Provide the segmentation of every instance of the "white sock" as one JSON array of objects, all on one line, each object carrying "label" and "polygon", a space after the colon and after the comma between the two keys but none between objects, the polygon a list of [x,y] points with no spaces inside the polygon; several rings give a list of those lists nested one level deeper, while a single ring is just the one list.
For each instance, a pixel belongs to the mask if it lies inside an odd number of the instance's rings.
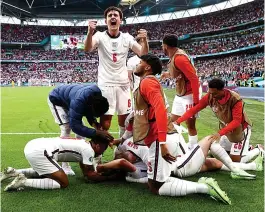
[{"label": "white sock", "polygon": [[254,149],[249,151],[246,155],[242,157],[240,162],[245,163],[249,162],[250,161],[257,156],[259,156],[257,155],[261,152],[260,151],[258,148],[254,148]]},{"label": "white sock", "polygon": [[148,183],[148,177],[138,178],[138,179],[130,177],[131,176],[126,176],[126,181],[130,182],[141,183]]},{"label": "white sock", "polygon": [[199,193],[203,193],[208,194],[209,190],[207,185],[189,181],[183,180],[177,178],[169,177],[169,179],[160,187],[159,191],[159,195],[172,196],[184,196],[188,194]]},{"label": "white sock", "polygon": [[[238,168],[246,171],[251,170],[255,171],[256,169],[256,163],[253,162],[249,163],[241,163],[233,162],[233,165]],[[230,171],[230,169],[224,165],[221,167],[221,170],[226,171]]]},{"label": "white sock", "polygon": [[39,175],[36,171],[31,168],[26,168],[28,169],[16,169],[16,172],[24,174],[26,177],[34,177],[32,178],[36,177],[39,177]]},{"label": "white sock", "polygon": [[45,179],[27,179],[25,183],[26,188],[27,187],[43,189],[59,189],[61,187],[59,183],[54,180],[47,178],[43,178]]},{"label": "white sock", "polygon": [[60,125],[61,133],[60,137],[70,137],[71,129],[69,124],[62,124],[64,125]]},{"label": "white sock", "polygon": [[212,154],[214,157],[222,162],[223,162],[224,165],[230,169],[230,171],[234,171],[233,172],[237,171],[237,169],[234,165],[232,160],[223,147],[221,147],[219,143],[213,142],[211,145],[210,150]]},{"label": "white sock", "polygon": [[198,143],[198,135],[192,136],[189,135],[188,138],[189,136],[189,144],[188,145],[190,149],[192,149],[194,145]]},{"label": "white sock", "polygon": [[120,139],[123,135],[125,131],[125,127],[119,126],[119,137]]}]

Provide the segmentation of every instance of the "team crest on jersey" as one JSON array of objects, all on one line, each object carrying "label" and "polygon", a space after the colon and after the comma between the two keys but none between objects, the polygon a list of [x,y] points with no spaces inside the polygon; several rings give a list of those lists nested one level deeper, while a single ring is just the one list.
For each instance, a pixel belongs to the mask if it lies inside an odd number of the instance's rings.
[{"label": "team crest on jersey", "polygon": [[118,46],[118,42],[112,42],[112,50],[115,51],[117,50]]},{"label": "team crest on jersey", "polygon": [[89,160],[91,162],[93,162],[93,157],[90,157]]}]

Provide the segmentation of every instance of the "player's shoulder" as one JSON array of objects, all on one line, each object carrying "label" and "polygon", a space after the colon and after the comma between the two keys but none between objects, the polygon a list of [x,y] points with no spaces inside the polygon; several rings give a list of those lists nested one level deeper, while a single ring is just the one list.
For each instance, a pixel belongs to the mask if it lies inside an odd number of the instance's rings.
[{"label": "player's shoulder", "polygon": [[160,87],[160,84],[158,80],[153,76],[151,77],[146,77],[141,80],[141,88],[144,89],[144,88],[157,87],[157,86]]},{"label": "player's shoulder", "polygon": [[123,38],[130,39],[134,39],[132,35],[127,32],[123,33],[125,32],[120,32],[120,36]]}]

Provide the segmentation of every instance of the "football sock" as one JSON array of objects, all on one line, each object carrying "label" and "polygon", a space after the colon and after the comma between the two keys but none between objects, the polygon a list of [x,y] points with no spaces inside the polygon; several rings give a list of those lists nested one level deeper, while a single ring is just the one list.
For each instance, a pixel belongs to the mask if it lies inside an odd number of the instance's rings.
[{"label": "football sock", "polygon": [[219,143],[213,142],[211,146],[210,145],[210,150],[213,156],[217,159],[221,161],[226,166],[231,170],[229,171],[237,171],[237,169],[234,165],[231,158],[230,157],[227,153],[224,148],[221,147]]},{"label": "football sock", "polygon": [[191,150],[192,149],[194,145],[198,143],[198,135],[192,136],[189,135],[188,138],[189,136],[189,141],[188,146]]},{"label": "football sock", "polygon": [[69,124],[62,124],[64,125],[60,125],[61,133],[60,137],[70,137],[71,129]]},{"label": "football sock", "polygon": [[26,179],[25,183],[23,184],[27,187],[29,187],[41,189],[59,189],[61,187],[59,183],[54,180],[47,178],[43,178],[45,179]]},{"label": "football sock", "polygon": [[189,181],[183,180],[177,178],[169,177],[169,178],[160,188],[158,192],[159,192],[159,195],[172,196],[184,196],[188,194],[199,193],[203,193],[208,194],[209,190],[207,185]]},{"label": "football sock", "polygon": [[[239,163],[233,162],[233,165],[238,168],[246,171],[250,170],[254,170],[255,172],[256,168],[256,163],[253,162],[249,163]],[[221,170],[226,171],[230,171],[230,169],[224,165],[221,167]]]},{"label": "football sock", "polygon": [[28,168],[24,169],[18,169],[14,170],[18,173],[21,173],[25,175],[27,177],[39,177],[39,174],[31,168]]}]

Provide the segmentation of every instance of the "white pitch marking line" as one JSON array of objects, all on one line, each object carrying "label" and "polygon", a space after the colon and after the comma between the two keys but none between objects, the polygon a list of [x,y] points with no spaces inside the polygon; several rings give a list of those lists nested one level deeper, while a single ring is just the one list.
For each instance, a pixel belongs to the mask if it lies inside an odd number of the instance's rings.
[{"label": "white pitch marking line", "polygon": [[[56,135],[60,134],[59,132],[57,133],[50,132],[46,133],[41,132],[37,133],[39,132],[36,133],[32,132],[33,133],[29,133],[25,132],[27,133],[19,132],[15,132],[13,133],[0,133],[2,135],[53,135],[57,134]],[[117,134],[120,132],[109,132],[112,134]],[[75,135],[72,133],[71,133],[71,134]]]}]

